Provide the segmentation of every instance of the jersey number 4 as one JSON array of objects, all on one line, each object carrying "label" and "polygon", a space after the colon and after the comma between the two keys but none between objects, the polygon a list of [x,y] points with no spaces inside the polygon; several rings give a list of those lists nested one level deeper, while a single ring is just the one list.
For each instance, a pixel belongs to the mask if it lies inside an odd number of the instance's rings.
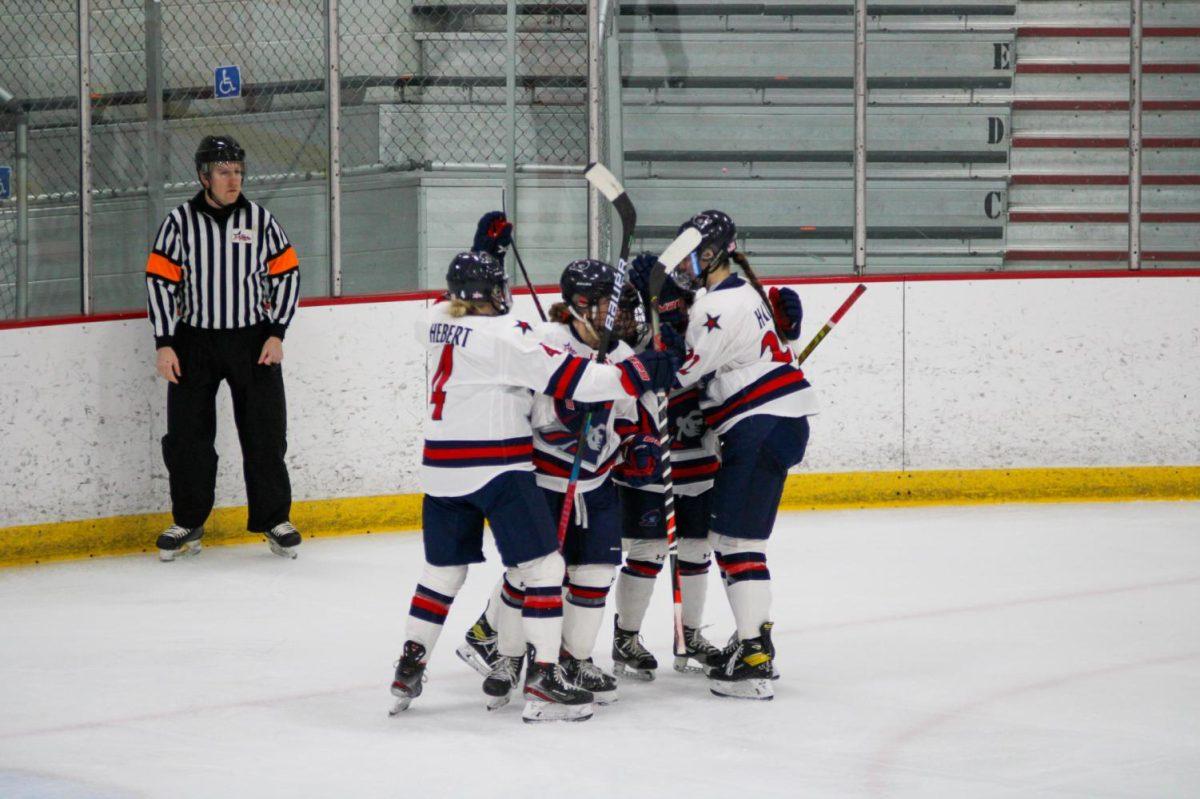
[{"label": "jersey number 4", "polygon": [[776,332],[772,330],[768,330],[764,335],[761,341],[760,355],[769,351],[771,354],[773,362],[784,363],[790,363],[792,360],[792,354],[789,348],[784,348],[781,344]]},{"label": "jersey number 4", "polygon": [[444,389],[446,383],[450,377],[453,369],[453,344],[444,344],[437,368],[433,377],[430,402],[433,406],[431,419],[439,422],[442,418],[443,408],[446,400],[446,393]]}]

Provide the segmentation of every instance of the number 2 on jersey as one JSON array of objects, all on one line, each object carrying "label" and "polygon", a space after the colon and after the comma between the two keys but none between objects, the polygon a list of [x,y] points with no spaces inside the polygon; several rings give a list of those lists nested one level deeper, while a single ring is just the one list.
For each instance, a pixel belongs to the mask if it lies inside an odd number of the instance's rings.
[{"label": "number 2 on jersey", "polygon": [[784,363],[790,363],[792,360],[792,353],[789,348],[782,347],[776,332],[772,330],[768,330],[764,335],[761,342],[760,354],[770,351],[773,362]]},{"label": "number 2 on jersey", "polygon": [[443,409],[446,399],[446,394],[444,387],[451,375],[453,368],[453,344],[444,344],[437,368],[433,377],[430,402],[433,406],[432,420],[441,421]]}]

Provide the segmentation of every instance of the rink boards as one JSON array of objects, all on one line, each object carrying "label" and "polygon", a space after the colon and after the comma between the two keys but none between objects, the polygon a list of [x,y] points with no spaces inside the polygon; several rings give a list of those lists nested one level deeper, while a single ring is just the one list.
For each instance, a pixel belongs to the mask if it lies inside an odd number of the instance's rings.
[{"label": "rink boards", "polygon": [[[783,500],[789,508],[908,503],[1200,497],[1200,277],[1195,272],[1098,275],[888,277],[869,281],[869,290],[804,366],[822,402],[806,459]],[[159,442],[165,430],[165,384],[154,377],[152,341],[145,318],[0,329],[1,384],[0,565],[142,550],[166,523],[167,487]],[[291,474],[296,504],[292,518],[309,536],[406,529],[420,526],[417,476],[426,384],[424,354],[412,331],[430,301],[424,295],[344,301],[315,300],[302,309],[285,342]],[[246,540],[240,458],[225,390],[219,411],[217,510],[205,541]],[[855,285],[853,279],[795,284],[805,302],[804,344]],[[527,298],[515,313],[533,319]]]}]

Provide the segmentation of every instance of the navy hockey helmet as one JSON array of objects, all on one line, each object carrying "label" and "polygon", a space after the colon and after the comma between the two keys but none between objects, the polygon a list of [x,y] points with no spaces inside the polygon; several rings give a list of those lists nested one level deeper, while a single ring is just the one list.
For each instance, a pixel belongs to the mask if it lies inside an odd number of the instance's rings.
[{"label": "navy hockey helmet", "polygon": [[449,293],[451,297],[470,302],[487,301],[500,314],[506,314],[511,307],[512,301],[508,285],[507,275],[497,259],[490,254],[481,252],[461,252],[453,258],[447,271],[446,280]]},{"label": "navy hockey helmet", "polygon": [[196,169],[200,172],[205,172],[209,164],[218,163],[245,163],[245,151],[232,136],[224,135],[207,135],[201,140],[194,157]]},{"label": "navy hockey helmet", "polygon": [[[697,248],[688,256],[686,268],[673,270],[672,275],[676,282],[686,290],[694,290],[704,285],[705,276],[728,261],[730,254],[736,251],[736,226],[731,217],[722,211],[713,209],[698,213],[679,227],[678,234],[689,228],[695,228],[701,235],[701,241]],[[712,255],[706,264],[702,262],[700,256],[708,250]]]},{"label": "navy hockey helmet", "polygon": [[569,263],[563,271],[560,281],[560,286],[563,299],[569,306],[582,308],[596,305],[605,298],[611,298],[617,278],[617,270],[607,263],[596,259],[579,259]]}]

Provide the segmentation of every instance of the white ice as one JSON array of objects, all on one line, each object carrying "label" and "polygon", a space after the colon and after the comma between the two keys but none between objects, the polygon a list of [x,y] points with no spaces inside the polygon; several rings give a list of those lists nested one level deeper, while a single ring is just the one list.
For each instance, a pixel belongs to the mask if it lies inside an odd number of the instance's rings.
[{"label": "white ice", "polygon": [[[662,670],[656,683],[623,685],[621,700],[585,724],[522,725],[519,704],[486,714],[477,676],[452,655],[462,633],[481,609],[497,571],[495,561],[473,569],[431,663],[426,691],[401,718],[388,719],[388,687],[421,557],[419,535],[399,534],[307,541],[297,561],[283,561],[262,546],[206,549],[199,557],[163,565],[148,555],[0,571],[0,797],[120,797],[675,796],[698,797],[1183,797],[1200,796],[1200,502],[1080,505],[1024,505],[782,514],[769,548],[781,679],[773,703],[711,697],[702,678]],[[666,581],[661,578],[644,632],[662,661],[669,660],[670,609]],[[709,597],[712,638],[723,639],[732,627],[724,595],[714,573]],[[609,635],[602,632],[598,660],[608,665]]]}]

